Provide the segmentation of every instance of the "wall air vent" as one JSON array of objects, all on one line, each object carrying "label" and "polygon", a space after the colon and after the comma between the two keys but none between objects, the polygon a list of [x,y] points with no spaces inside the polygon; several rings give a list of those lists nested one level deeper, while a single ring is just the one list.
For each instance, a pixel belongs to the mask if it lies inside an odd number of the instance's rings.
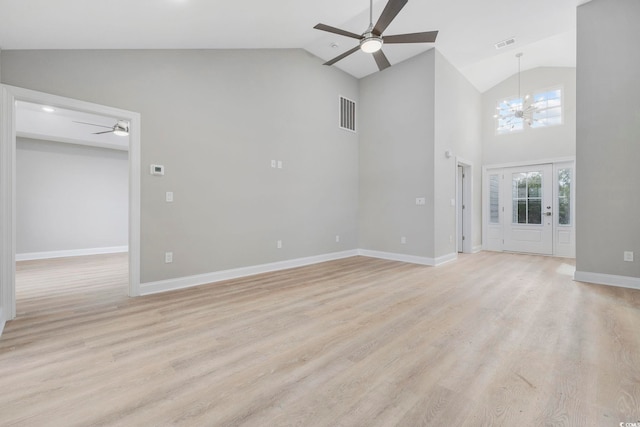
[{"label": "wall air vent", "polygon": [[356,132],[356,105],[355,101],[348,99],[344,97],[340,96],[339,99],[339,127],[349,131]]},{"label": "wall air vent", "polygon": [[498,49],[502,49],[506,47],[510,46],[516,43],[516,41],[513,37],[499,42],[495,44],[495,48]]}]

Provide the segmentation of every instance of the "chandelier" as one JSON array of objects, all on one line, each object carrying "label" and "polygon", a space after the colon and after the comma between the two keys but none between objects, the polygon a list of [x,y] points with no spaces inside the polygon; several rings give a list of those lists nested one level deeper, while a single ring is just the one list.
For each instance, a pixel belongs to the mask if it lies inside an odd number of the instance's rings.
[{"label": "chandelier", "polygon": [[529,126],[538,121],[534,116],[538,109],[535,102],[531,102],[530,97],[527,93],[523,99],[521,95],[521,58],[524,53],[517,53],[516,56],[518,59],[518,95],[517,99],[505,100],[499,103],[497,107],[498,112],[494,116],[498,121],[498,132],[510,131],[523,128],[524,122]]}]

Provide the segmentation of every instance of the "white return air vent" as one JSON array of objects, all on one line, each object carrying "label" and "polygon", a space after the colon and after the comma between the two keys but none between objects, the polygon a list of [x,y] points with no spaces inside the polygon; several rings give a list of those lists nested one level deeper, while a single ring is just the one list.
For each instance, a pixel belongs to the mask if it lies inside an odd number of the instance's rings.
[{"label": "white return air vent", "polygon": [[499,42],[495,44],[495,48],[498,49],[502,49],[506,47],[510,46],[516,43],[516,41],[513,37]]},{"label": "white return air vent", "polygon": [[356,105],[355,101],[348,99],[344,97],[340,96],[339,99],[339,127],[349,131],[356,132]]}]

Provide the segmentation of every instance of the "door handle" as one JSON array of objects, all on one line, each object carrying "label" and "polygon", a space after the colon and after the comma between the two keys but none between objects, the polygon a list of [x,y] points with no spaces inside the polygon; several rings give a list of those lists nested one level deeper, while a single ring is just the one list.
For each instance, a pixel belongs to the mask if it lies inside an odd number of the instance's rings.
[{"label": "door handle", "polygon": [[545,212],[544,215],[548,216],[552,216],[552,212]]}]

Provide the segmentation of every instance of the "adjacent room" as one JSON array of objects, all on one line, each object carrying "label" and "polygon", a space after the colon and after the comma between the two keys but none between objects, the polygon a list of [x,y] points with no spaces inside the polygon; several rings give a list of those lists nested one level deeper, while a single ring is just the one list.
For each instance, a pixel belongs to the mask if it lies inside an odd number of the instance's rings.
[{"label": "adjacent room", "polygon": [[[25,311],[33,312],[35,306],[56,295],[61,297],[55,303],[59,308],[68,306],[68,294],[74,285],[83,290],[91,289],[87,269],[125,271],[120,281],[111,285],[123,295],[127,294],[128,194],[128,135],[114,135],[112,127],[113,119],[34,103],[17,102],[16,114],[16,317],[22,317]],[[103,263],[113,263],[107,268]]]},{"label": "adjacent room", "polygon": [[640,157],[640,59],[633,43],[640,38],[640,4],[635,0],[542,0],[537,2],[416,0],[220,3],[189,0],[116,0],[105,6],[72,0],[36,5],[0,0],[0,231],[0,425],[406,426],[429,425],[640,425],[640,262],[640,233],[637,161]]}]

